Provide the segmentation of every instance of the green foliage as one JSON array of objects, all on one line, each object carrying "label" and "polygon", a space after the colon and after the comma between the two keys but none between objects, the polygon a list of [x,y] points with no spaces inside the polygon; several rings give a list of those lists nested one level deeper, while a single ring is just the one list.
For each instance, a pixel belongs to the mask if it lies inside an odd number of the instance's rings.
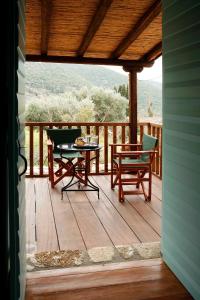
[{"label": "green foliage", "polygon": [[39,121],[60,122],[58,121],[69,122],[88,122],[97,121],[101,122],[106,121],[126,121],[126,112],[128,105],[127,99],[116,93],[113,90],[100,88],[94,88],[90,89],[86,88],[82,88],[81,90],[72,92],[67,92],[63,94],[56,95],[37,98],[36,100],[28,103],[26,109],[26,120],[35,122]]},{"label": "green foliage", "polygon": [[44,105],[43,107],[42,103],[30,102],[27,109],[26,108],[25,115],[26,121],[39,122],[43,122],[48,121],[48,117]]},{"label": "green foliage", "polygon": [[97,122],[116,121],[125,121],[126,119],[126,110],[128,106],[128,102],[127,99],[123,97],[119,94],[112,91],[112,90],[100,88],[92,88],[90,92],[91,94],[91,98],[95,106],[95,118]]},{"label": "green foliage", "polygon": [[115,85],[114,90],[122,96],[128,99],[128,84],[121,84],[123,85],[119,85],[117,88]]}]

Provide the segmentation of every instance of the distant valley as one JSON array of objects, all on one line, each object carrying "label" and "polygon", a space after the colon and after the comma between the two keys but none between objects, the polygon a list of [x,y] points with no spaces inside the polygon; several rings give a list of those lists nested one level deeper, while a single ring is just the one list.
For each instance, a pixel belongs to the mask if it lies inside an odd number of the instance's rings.
[{"label": "distant valley", "polygon": [[[122,84],[128,84],[128,76],[124,75],[101,66],[62,64],[32,63],[27,62],[25,66],[26,74],[26,101],[33,100],[37,101],[37,99],[42,95],[46,97],[54,95],[61,95],[72,90],[79,90],[84,87],[90,88],[94,86],[101,87],[112,90]],[[162,84],[158,82],[139,80],[138,83],[138,112],[139,120],[147,120],[151,114],[152,118],[159,121],[161,120],[162,110]],[[150,108],[151,112],[148,112]]]}]

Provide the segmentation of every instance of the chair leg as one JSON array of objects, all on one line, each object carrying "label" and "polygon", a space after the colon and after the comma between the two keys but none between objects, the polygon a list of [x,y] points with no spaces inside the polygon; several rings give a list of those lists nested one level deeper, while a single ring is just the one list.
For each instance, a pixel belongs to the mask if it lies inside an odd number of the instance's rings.
[{"label": "chair leg", "polygon": [[151,201],[152,187],[152,175],[151,168],[150,166],[149,175],[149,186],[148,197],[148,201]]},{"label": "chair leg", "polygon": [[[144,195],[145,201],[151,201],[149,200],[150,198],[150,194],[151,196],[150,191],[151,193],[150,185],[148,185],[148,194],[146,193],[144,185],[143,179],[146,173],[146,171],[144,170],[142,171],[138,171],[138,182],[136,186],[138,185],[138,187],[141,183],[142,190]],[[150,182],[150,180],[148,180],[149,184]],[[148,178],[150,179],[150,177]]]},{"label": "chair leg", "polygon": [[111,189],[114,189],[113,180],[113,173],[114,169],[113,166],[113,162],[111,162]]},{"label": "chair leg", "polygon": [[[111,189],[114,189],[117,181],[118,179],[117,175],[117,171],[116,166],[114,167],[113,161],[111,164]],[[114,175],[115,173],[115,177],[114,179]]]},{"label": "chair leg", "polygon": [[[140,183],[141,182],[137,182],[136,184],[136,188],[139,189]],[[137,175],[138,179],[140,177],[139,172],[138,170]]]},{"label": "chair leg", "polygon": [[54,174],[53,165],[53,161],[50,161],[49,174],[49,179],[51,183],[51,187],[54,188]]},{"label": "chair leg", "polygon": [[120,168],[119,167],[119,171],[116,176],[117,176],[118,182],[118,198],[119,202],[124,202],[124,195],[122,183],[122,173]]}]

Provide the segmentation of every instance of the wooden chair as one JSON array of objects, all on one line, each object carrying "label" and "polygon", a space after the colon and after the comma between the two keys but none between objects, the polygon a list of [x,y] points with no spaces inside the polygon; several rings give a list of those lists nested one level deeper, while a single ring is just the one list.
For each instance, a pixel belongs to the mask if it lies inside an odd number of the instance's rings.
[{"label": "wooden chair", "polygon": [[[151,201],[152,171],[152,164],[156,150],[155,151],[158,141],[158,139],[152,136],[144,134],[143,137],[142,144],[111,144],[111,187],[113,190],[117,184],[118,186],[118,198],[120,202],[124,202],[124,195],[140,194],[144,194],[145,201]],[[124,190],[124,186],[128,185],[136,185],[136,190]],[[148,182],[148,190],[147,194],[144,186],[144,182]],[[123,151],[116,151],[120,146],[122,150],[123,149],[130,149]]]},{"label": "wooden chair", "polygon": [[[82,166],[82,162],[84,159],[82,155],[81,155],[79,151],[75,152],[74,151],[70,152],[63,153],[63,149],[62,151],[56,147],[60,144],[69,143],[74,143],[77,137],[81,136],[81,129],[46,129],[48,139],[47,143],[48,149],[48,161],[49,179],[51,183],[52,188],[62,179],[66,176],[70,176],[75,174],[74,169],[80,167],[80,170],[83,170]],[[76,160],[76,162],[73,161]]]}]

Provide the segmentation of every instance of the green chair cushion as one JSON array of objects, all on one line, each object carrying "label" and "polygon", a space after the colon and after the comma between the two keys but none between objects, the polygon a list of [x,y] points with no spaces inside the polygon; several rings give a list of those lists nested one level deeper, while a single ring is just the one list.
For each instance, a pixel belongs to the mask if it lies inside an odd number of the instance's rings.
[{"label": "green chair cushion", "polygon": [[[63,152],[63,157],[66,158],[70,159],[73,158],[83,158],[83,156],[78,152],[74,152],[75,151],[71,152]],[[54,152],[53,155],[54,159],[59,158],[60,160],[61,156],[61,152],[60,151],[58,152]]]},{"label": "green chair cushion", "polygon": [[[158,141],[158,139],[154,137],[149,135],[143,134],[142,145],[142,150],[146,151],[153,150],[156,148]],[[141,159],[146,162],[149,160],[149,154],[142,154]]]},{"label": "green chair cushion", "polygon": [[[144,161],[141,159],[132,159],[124,158],[126,159],[122,159],[121,162],[123,165],[128,164],[137,164],[140,163],[138,164],[144,163],[145,165],[145,161]],[[114,159],[115,163],[119,164],[119,159]]]}]

